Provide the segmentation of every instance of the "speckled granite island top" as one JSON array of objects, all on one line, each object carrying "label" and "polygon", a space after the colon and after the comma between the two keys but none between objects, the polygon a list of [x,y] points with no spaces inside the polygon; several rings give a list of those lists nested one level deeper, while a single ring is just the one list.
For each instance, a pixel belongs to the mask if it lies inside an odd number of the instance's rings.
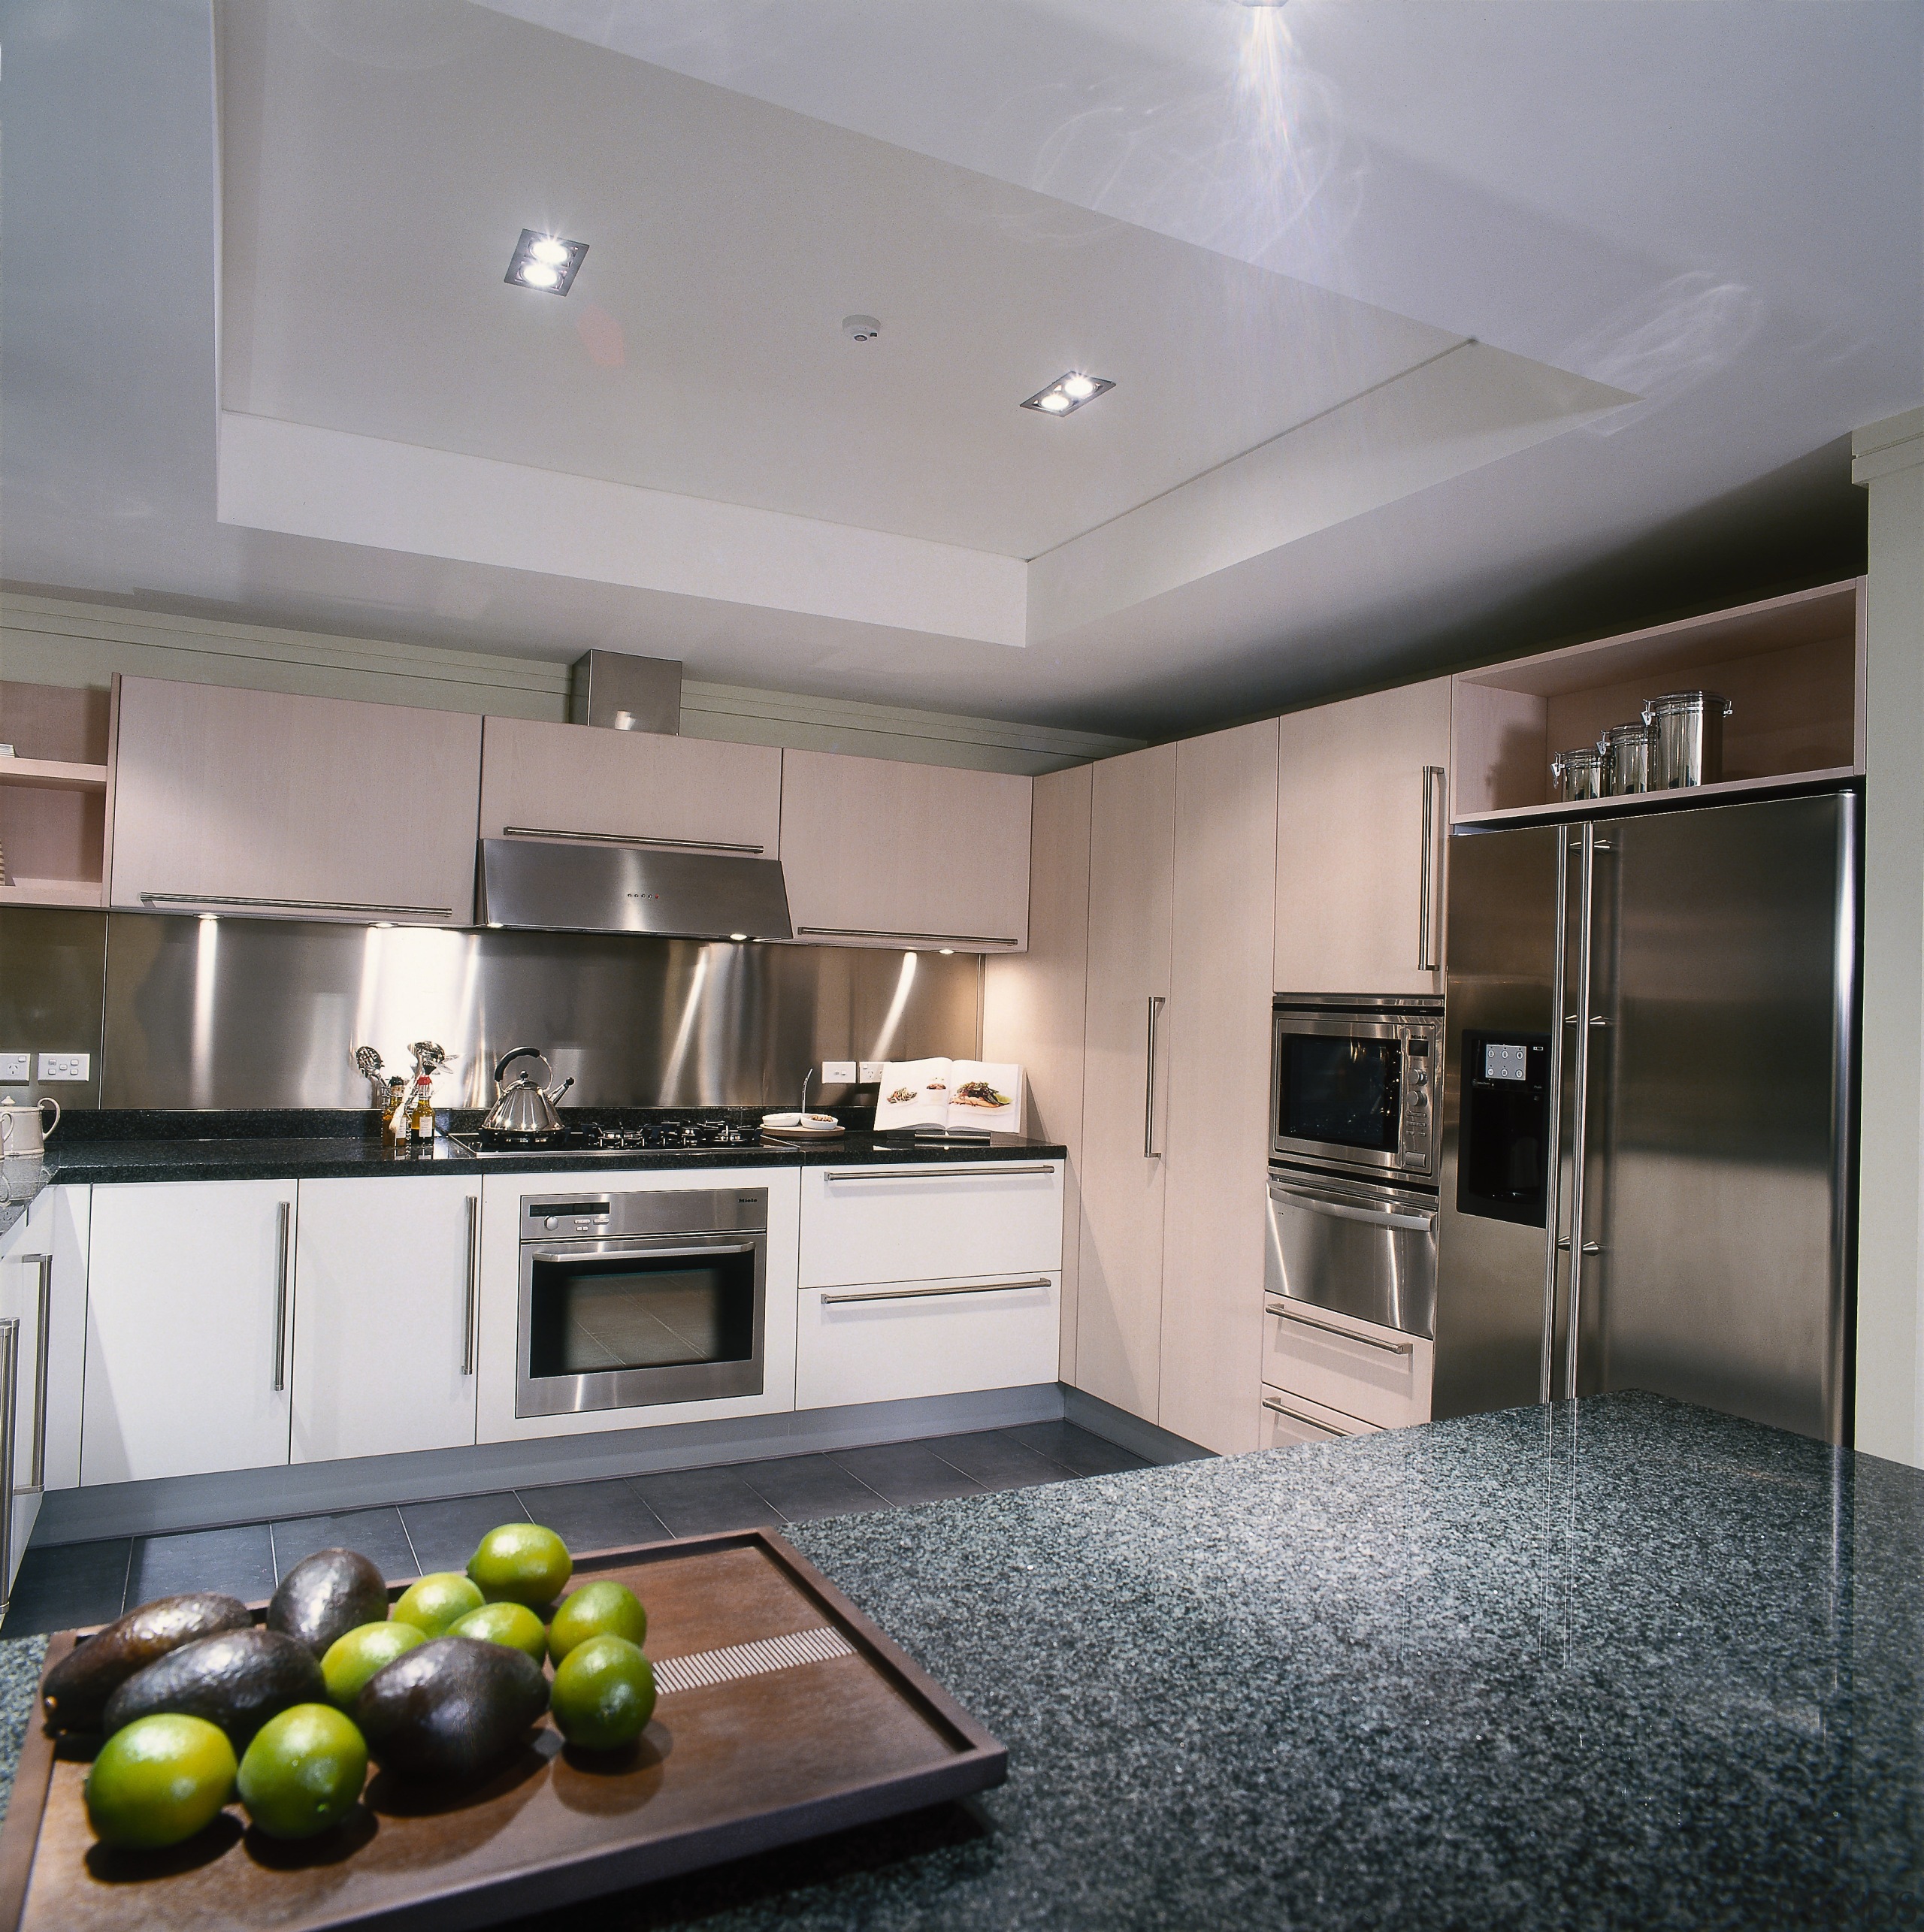
[{"label": "speckled granite island top", "polygon": [[1009,1928],[1762,1927],[1915,1926],[1924,1918],[1924,1475],[1654,1398],[1632,1395],[799,1526],[792,1537],[1008,1745],[1010,1781],[982,1800],[525,1923],[567,1927]]}]

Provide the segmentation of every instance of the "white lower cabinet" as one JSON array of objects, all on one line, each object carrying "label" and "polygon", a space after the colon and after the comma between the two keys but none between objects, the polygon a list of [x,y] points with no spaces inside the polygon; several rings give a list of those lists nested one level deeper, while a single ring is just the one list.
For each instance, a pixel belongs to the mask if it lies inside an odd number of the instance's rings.
[{"label": "white lower cabinet", "polygon": [[295,1272],[291,1461],[300,1462],[466,1446],[475,1441],[480,1179],[411,1175],[301,1181]]},{"label": "white lower cabinet", "polygon": [[292,1180],[103,1185],[92,1189],[80,1478],[86,1486],[285,1464],[288,1459],[292,1402],[290,1356],[297,1187]]},{"label": "white lower cabinet", "polygon": [[1268,1388],[1281,1389],[1374,1428],[1397,1428],[1429,1420],[1433,1344],[1429,1340],[1320,1308],[1302,1305],[1273,1295],[1266,1299],[1263,1322],[1262,1380]]},{"label": "white lower cabinet", "polygon": [[807,1409],[1054,1382],[1058,1377],[1060,1274],[1054,1271],[1030,1276],[925,1280],[803,1290],[800,1296],[797,1350],[797,1407]]},{"label": "white lower cabinet", "polygon": [[1257,1447],[1263,1449],[1284,1448],[1310,1443],[1337,1440],[1350,1436],[1381,1432],[1376,1426],[1290,1392],[1265,1385],[1261,1392]]},{"label": "white lower cabinet", "polygon": [[1009,1272],[1054,1272],[1061,1265],[1063,1175],[1060,1160],[815,1166],[803,1170],[800,1283],[805,1287],[941,1278],[945,1280]]}]

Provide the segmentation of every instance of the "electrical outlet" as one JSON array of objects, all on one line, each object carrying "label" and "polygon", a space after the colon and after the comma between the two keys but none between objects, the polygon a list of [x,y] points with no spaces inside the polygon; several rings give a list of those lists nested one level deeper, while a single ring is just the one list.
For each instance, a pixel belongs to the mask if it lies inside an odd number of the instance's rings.
[{"label": "electrical outlet", "polygon": [[89,1078],[90,1055],[85,1054],[41,1054],[39,1057],[38,1080],[43,1083],[58,1081],[85,1081]]},{"label": "electrical outlet", "polygon": [[885,1063],[879,1060],[865,1060],[859,1063],[860,1081],[862,1084],[879,1083],[883,1077]]},{"label": "electrical outlet", "polygon": [[0,1054],[0,1084],[26,1084],[31,1081],[31,1053],[7,1053]]},{"label": "electrical outlet", "polygon": [[856,1083],[857,1063],[852,1061],[824,1062],[821,1078],[824,1086],[851,1085]]}]

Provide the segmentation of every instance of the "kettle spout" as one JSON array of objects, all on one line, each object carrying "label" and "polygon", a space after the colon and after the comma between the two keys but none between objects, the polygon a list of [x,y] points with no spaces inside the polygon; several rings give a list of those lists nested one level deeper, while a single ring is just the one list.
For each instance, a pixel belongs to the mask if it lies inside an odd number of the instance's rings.
[{"label": "kettle spout", "polygon": [[573,1076],[569,1075],[552,1088],[544,1090],[546,1097],[552,1104],[558,1102],[563,1096],[575,1083]]}]

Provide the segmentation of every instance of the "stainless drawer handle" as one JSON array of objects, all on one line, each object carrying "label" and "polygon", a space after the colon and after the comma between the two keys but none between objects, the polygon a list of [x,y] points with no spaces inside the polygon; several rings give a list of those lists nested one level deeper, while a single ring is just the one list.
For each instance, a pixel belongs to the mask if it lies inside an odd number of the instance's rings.
[{"label": "stainless drawer handle", "polygon": [[33,1420],[27,1490],[40,1491],[44,1489],[44,1470],[47,1416],[48,1374],[53,1256],[47,1253],[21,1255],[20,1261],[37,1264],[38,1276],[36,1344]]},{"label": "stainless drawer handle", "polygon": [[1318,1321],[1272,1299],[1265,1304],[1269,1314],[1385,1353],[1400,1356],[1413,1354],[1414,1344],[1409,1341],[1389,1341],[1360,1335],[1330,1323]]},{"label": "stainless drawer handle", "polygon": [[1317,1430],[1332,1439],[1343,1439],[1345,1432],[1328,1424],[1290,1407],[1266,1394],[1261,1399],[1264,1408],[1296,1423]]},{"label": "stainless drawer handle", "polygon": [[1057,1171],[1052,1163],[984,1163],[966,1166],[930,1166],[921,1168],[882,1168],[850,1170],[831,1170],[824,1174],[824,1183],[933,1179],[985,1179],[1009,1175],[1052,1175]]},{"label": "stainless drawer handle", "polygon": [[1408,1212],[1363,1207],[1274,1183],[1271,1184],[1271,1197],[1324,1216],[1377,1226],[1428,1233],[1434,1228],[1435,1213]]},{"label": "stainless drawer handle", "polygon": [[802,925],[796,929],[798,936],[893,939],[939,944],[985,945],[1014,947],[1020,942],[1015,938],[1006,936],[900,931],[891,929],[842,929]]},{"label": "stainless drawer handle", "polygon": [[479,1197],[469,1195],[465,1200],[467,1243],[464,1339],[461,1372],[464,1377],[473,1374],[475,1363],[479,1247]]},{"label": "stainless drawer handle", "polygon": [[320,911],[414,918],[449,918],[453,915],[451,908],[330,901],[319,899],[253,897],[234,895],[144,891],[138,896],[143,905],[189,905],[220,906],[239,906],[292,911]]},{"label": "stainless drawer handle", "polygon": [[555,828],[541,828],[510,825],[504,827],[502,836],[554,839],[676,850],[729,853],[750,855],[763,854],[766,848],[761,844],[664,837]]},{"label": "stainless drawer handle", "polygon": [[1052,1287],[1052,1277],[1046,1277],[996,1283],[970,1283],[927,1287],[897,1288],[823,1293],[820,1298],[824,1305],[846,1303],[922,1298],[951,1295],[1008,1292]]},{"label": "stainless drawer handle", "polygon": [[286,1386],[285,1359],[289,1281],[291,1205],[284,1201],[277,1203],[277,1278],[274,1310],[273,1391],[281,1393]]}]

